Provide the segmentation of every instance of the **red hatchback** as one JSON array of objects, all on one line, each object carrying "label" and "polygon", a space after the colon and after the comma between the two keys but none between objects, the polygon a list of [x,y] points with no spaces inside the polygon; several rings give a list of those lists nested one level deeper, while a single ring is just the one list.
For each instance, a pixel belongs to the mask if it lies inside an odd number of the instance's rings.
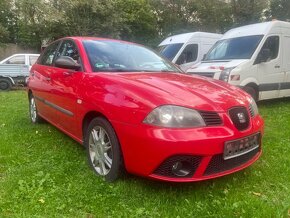
[{"label": "red hatchback", "polygon": [[264,123],[258,112],[257,105],[251,97],[240,89],[222,82],[197,76],[186,75],[169,62],[163,59],[153,51],[140,45],[127,42],[100,38],[70,37],[55,41],[47,47],[31,70],[28,87],[31,122],[36,123],[43,118],[86,147],[89,162],[94,171],[109,181],[115,181],[123,170],[142,176],[163,180],[181,182],[204,180],[229,174],[247,167],[256,161],[261,154],[261,141]]}]

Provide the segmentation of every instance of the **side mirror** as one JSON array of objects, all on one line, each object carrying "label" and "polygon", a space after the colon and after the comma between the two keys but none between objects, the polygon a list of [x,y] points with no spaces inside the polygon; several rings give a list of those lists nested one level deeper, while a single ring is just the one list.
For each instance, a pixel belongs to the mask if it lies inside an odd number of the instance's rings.
[{"label": "side mirror", "polygon": [[79,70],[81,67],[81,65],[75,62],[71,57],[65,56],[61,56],[57,58],[55,62],[55,66],[61,68],[76,70]]},{"label": "side mirror", "polygon": [[268,58],[271,58],[271,53],[270,49],[265,49],[267,48],[263,49],[262,49],[258,55],[257,57],[256,64],[263,63],[261,62],[266,62],[270,59]]},{"label": "side mirror", "polygon": [[200,60],[203,61],[204,61],[206,57],[206,54],[204,54],[202,59]]}]

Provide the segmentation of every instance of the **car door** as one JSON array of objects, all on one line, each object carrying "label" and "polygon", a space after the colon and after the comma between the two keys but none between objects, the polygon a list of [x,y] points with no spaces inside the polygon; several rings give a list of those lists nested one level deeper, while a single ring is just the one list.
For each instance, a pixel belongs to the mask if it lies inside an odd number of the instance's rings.
[{"label": "car door", "polygon": [[282,70],[282,57],[281,50],[280,35],[271,35],[266,39],[260,51],[260,55],[264,50],[268,50],[270,54],[268,60],[264,62],[257,64],[257,69],[259,81],[260,83],[259,88],[260,94],[260,98],[263,99],[277,98],[279,95],[279,91],[284,80],[284,74]]},{"label": "car door", "polygon": [[[61,128],[67,132],[75,136],[76,134],[76,120],[78,104],[80,104],[81,100],[78,95],[78,85],[81,81],[83,76],[82,70],[77,71],[69,69],[55,67],[52,76],[51,74],[52,91],[51,89],[52,97],[52,103],[56,105],[58,109],[59,118],[58,123]],[[55,60],[59,57],[63,56],[70,57],[77,63],[81,64],[82,66],[81,59],[77,45],[75,44],[73,40],[64,40],[60,46],[57,56]]]},{"label": "car door", "polygon": [[31,71],[29,83],[29,86],[32,87],[33,93],[35,97],[38,111],[42,117],[55,124],[57,124],[57,115],[53,106],[51,103],[52,99],[51,90],[52,89],[51,82],[51,75],[54,71],[53,62],[56,53],[60,43],[60,41],[56,41],[56,42],[48,46],[42,54],[37,64],[35,64]]}]

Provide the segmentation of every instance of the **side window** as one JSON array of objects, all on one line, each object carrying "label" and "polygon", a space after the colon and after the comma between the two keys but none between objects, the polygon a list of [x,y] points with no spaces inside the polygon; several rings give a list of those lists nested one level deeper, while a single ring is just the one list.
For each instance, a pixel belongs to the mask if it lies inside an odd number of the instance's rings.
[{"label": "side window", "polygon": [[80,58],[78,50],[74,42],[73,42],[69,40],[65,41],[64,41],[60,47],[59,51],[58,52],[57,57],[61,56],[65,56],[70,57],[77,63],[80,63]]},{"label": "side window", "polygon": [[181,54],[176,62],[176,64],[180,65],[183,64],[191,62],[193,62],[197,59],[198,53],[198,45],[196,44],[190,44],[188,45],[187,45]]},{"label": "side window", "polygon": [[4,63],[6,64],[25,64],[25,56],[23,55],[18,55],[20,56],[15,56],[9,59]]},{"label": "side window", "polygon": [[55,43],[47,47],[44,52],[39,62],[39,64],[44,65],[51,66],[57,50],[59,43],[60,42],[55,42]]},{"label": "side window", "polygon": [[271,36],[269,37],[268,37],[263,46],[261,50],[261,51],[265,49],[268,49],[270,52],[270,59],[267,61],[274,59],[276,59],[278,55],[279,51],[279,36]]},{"label": "side window", "polygon": [[37,61],[38,57],[39,56],[29,56],[29,65],[31,66]]}]

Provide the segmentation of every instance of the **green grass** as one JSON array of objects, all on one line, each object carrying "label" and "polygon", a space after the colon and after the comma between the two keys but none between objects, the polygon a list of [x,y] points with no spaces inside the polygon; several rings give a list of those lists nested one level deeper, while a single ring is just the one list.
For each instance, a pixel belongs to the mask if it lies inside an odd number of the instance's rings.
[{"label": "green grass", "polygon": [[88,166],[84,148],[49,124],[45,123],[37,125],[31,124],[28,117],[28,105],[26,92],[22,91],[0,92],[0,217],[158,217],[290,217],[290,99],[284,99],[262,102],[258,105],[266,123],[265,136],[263,140],[263,155],[257,162],[250,167],[240,172],[221,178],[203,182],[180,184],[158,182],[130,175],[112,184],[108,184],[94,174]]}]

